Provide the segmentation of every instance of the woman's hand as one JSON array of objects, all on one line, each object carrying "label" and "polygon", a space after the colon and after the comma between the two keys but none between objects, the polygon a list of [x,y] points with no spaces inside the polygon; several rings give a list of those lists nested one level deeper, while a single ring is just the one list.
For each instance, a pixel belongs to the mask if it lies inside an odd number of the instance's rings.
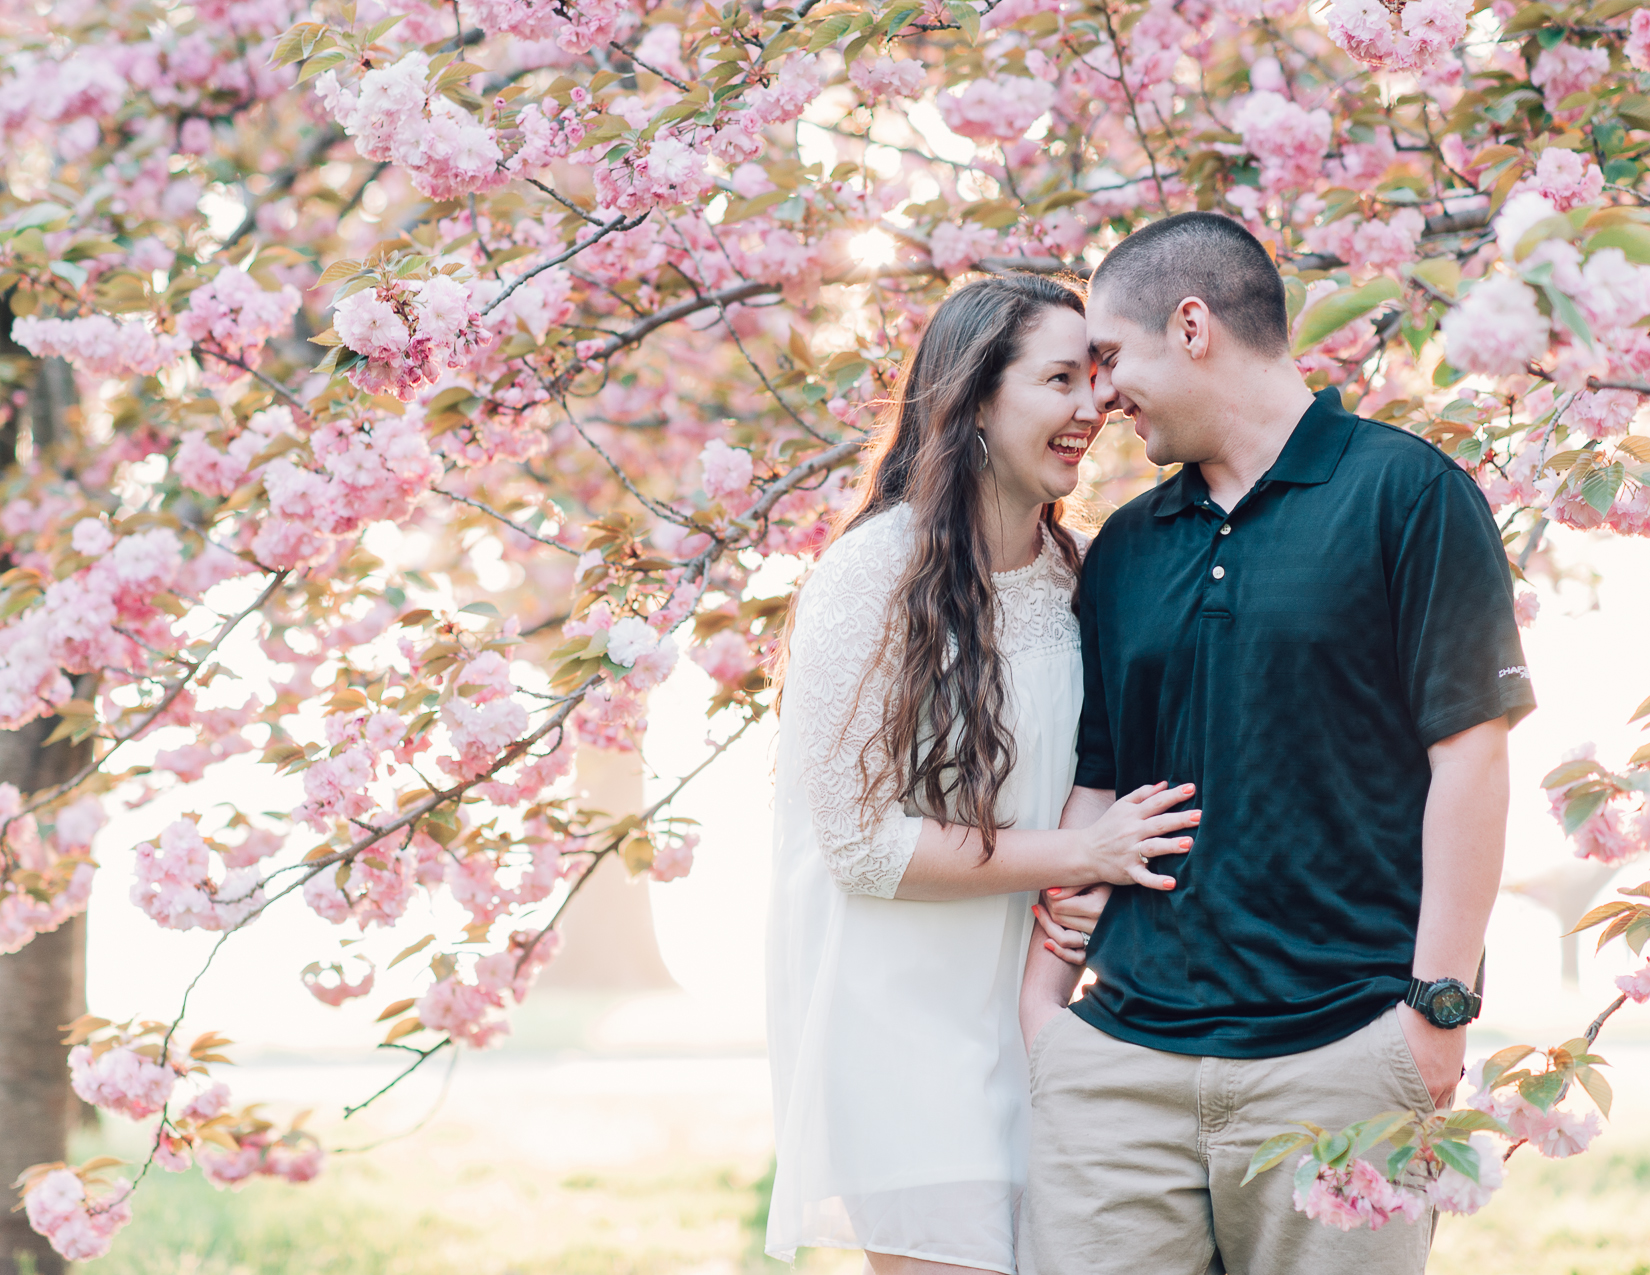
[{"label": "woman's hand", "polygon": [[1032,907],[1038,924],[1048,937],[1043,941],[1045,948],[1066,963],[1079,966],[1084,963],[1088,941],[1110,894],[1110,886],[1096,886],[1083,889],[1065,889],[1055,888],[1045,891],[1041,903]]},{"label": "woman's hand", "polygon": [[1194,796],[1195,786],[1189,784],[1170,789],[1163,783],[1142,787],[1117,799],[1100,819],[1080,832],[1085,839],[1084,852],[1093,881],[1114,884],[1138,884],[1148,888],[1167,891],[1175,888],[1175,879],[1150,872],[1149,860],[1156,855],[1185,853],[1192,848],[1192,839],[1167,835],[1199,825],[1201,809],[1165,812]]}]

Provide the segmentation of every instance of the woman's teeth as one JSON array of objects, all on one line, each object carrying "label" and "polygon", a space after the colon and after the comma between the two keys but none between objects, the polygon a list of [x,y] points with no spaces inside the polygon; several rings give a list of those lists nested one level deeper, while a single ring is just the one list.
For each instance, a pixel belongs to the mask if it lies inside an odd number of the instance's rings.
[{"label": "woman's teeth", "polygon": [[1081,457],[1086,449],[1086,440],[1077,438],[1060,437],[1051,441],[1049,446],[1065,459],[1077,459]]}]

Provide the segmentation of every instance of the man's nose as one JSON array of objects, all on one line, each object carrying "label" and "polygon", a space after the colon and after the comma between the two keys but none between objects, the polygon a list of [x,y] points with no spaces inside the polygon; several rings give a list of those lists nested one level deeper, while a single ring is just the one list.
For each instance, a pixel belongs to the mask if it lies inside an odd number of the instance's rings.
[{"label": "man's nose", "polygon": [[1102,419],[1112,412],[1121,409],[1122,405],[1120,396],[1112,382],[1108,371],[1102,369],[1096,372],[1092,382],[1093,396],[1096,413]]}]

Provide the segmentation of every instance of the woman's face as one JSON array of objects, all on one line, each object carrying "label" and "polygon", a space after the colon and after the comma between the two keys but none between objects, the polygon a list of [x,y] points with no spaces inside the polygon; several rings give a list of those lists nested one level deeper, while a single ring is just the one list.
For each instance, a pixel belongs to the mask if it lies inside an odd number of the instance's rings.
[{"label": "woman's face", "polygon": [[1047,307],[1023,337],[1021,353],[1006,369],[1000,389],[983,414],[981,430],[989,450],[990,474],[1000,498],[1021,506],[1038,506],[1069,496],[1077,484],[1079,464],[1100,429],[1102,419],[1096,408],[1084,316],[1064,307]]}]

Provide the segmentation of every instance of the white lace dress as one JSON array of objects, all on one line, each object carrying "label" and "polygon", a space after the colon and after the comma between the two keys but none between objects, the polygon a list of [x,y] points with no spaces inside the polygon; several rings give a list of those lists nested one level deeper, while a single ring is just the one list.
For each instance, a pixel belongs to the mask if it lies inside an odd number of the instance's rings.
[{"label": "white lace dress", "polygon": [[[911,552],[910,510],[903,505],[864,523],[830,547],[802,589],[785,687],[777,756],[774,886],[768,943],[769,1044],[775,1096],[777,1167],[766,1241],[769,1254],[790,1261],[799,1247],[863,1248],[1014,1273],[1014,1218],[1025,1177],[1028,1081],[1016,1006],[1032,922],[1027,893],[936,903],[894,899],[922,822],[895,806],[878,822],[862,825],[865,802],[857,766],[861,747],[879,723],[888,692],[888,674],[872,667],[883,643],[886,606]],[[1002,826],[1055,828],[1072,783],[1082,687],[1078,633],[1070,602],[1076,580],[1046,533],[1041,555],[1030,567],[993,576],[999,603],[999,643],[1006,662],[1015,763],[998,808]]]}]

